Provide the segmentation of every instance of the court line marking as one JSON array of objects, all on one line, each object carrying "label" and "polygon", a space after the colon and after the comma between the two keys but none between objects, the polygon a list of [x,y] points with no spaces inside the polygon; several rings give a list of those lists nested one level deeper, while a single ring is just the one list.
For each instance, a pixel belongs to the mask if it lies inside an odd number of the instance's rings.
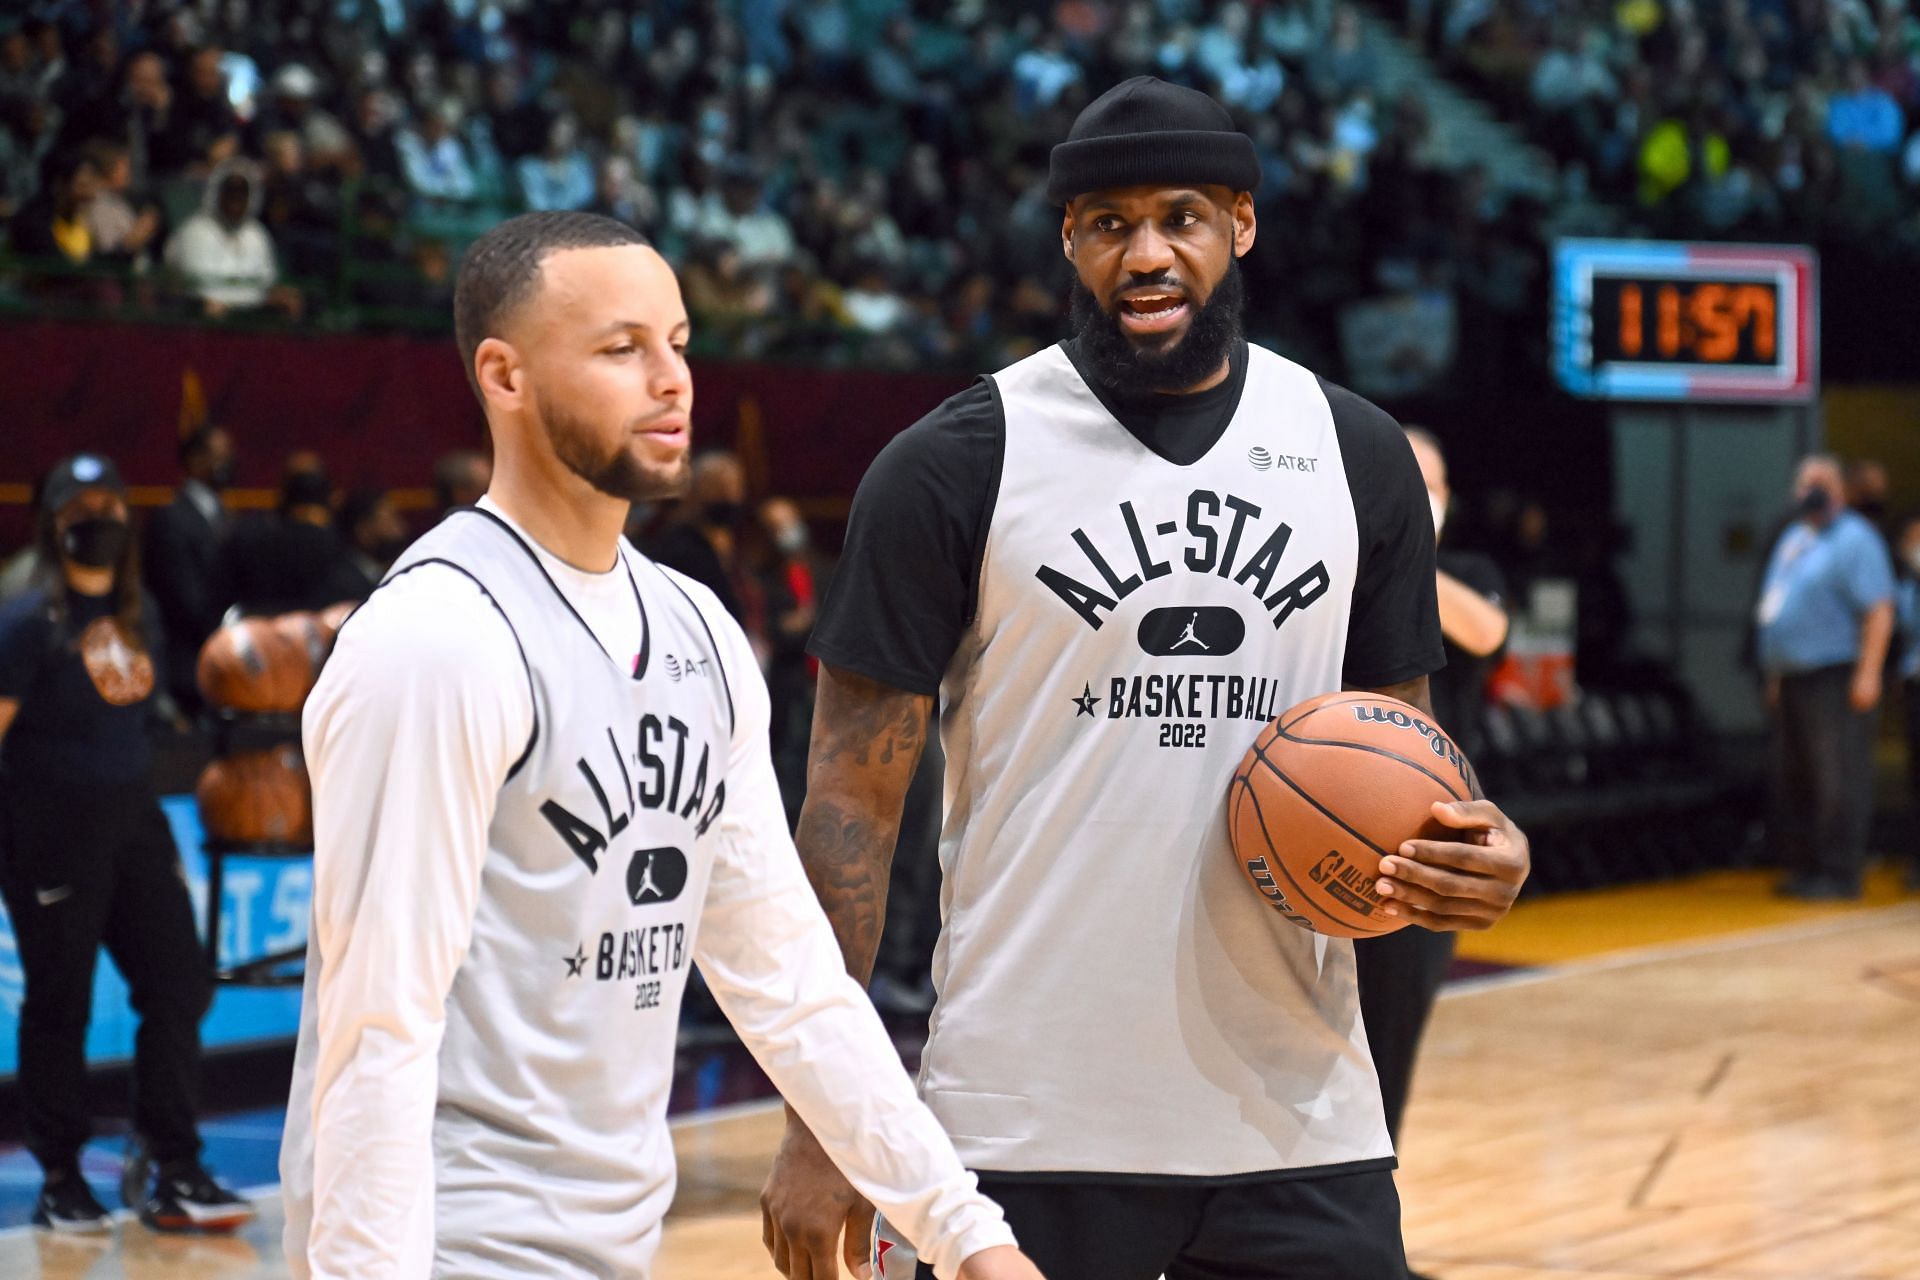
[{"label": "court line marking", "polygon": [[1511,987],[1530,985],[1568,977],[1643,966],[1671,960],[1741,951],[1785,942],[1811,940],[1874,928],[1904,917],[1920,920],[1920,903],[1898,903],[1849,913],[1839,917],[1771,926],[1704,939],[1648,945],[1557,964],[1531,966],[1518,971],[1469,977],[1445,984],[1439,992],[1439,999],[1458,998]]}]

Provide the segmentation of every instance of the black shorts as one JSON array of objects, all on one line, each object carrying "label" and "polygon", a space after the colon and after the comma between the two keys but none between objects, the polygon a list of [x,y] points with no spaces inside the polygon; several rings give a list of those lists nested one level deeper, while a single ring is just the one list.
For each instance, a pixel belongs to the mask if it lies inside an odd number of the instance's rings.
[{"label": "black shorts", "polygon": [[[1405,1280],[1407,1269],[1400,1228],[1400,1206],[1390,1167],[1316,1175],[1287,1174],[1232,1180],[1166,1178],[1127,1180],[980,1173],[980,1190],[1001,1205],[1023,1249],[1050,1280],[1238,1280]],[[917,1280],[934,1280],[931,1268],[922,1262]]]}]

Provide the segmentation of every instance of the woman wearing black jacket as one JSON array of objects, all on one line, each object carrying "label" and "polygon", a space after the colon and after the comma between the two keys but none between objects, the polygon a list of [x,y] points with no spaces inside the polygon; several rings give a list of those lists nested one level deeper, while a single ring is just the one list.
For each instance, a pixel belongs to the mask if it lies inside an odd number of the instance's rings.
[{"label": "woman wearing black jacket", "polygon": [[[140,1023],[135,1047],[133,1112],[136,1134],[123,1194],[156,1229],[226,1228],[251,1217],[251,1208],[213,1181],[200,1164],[195,1102],[200,1023],[213,992],[176,848],[150,782],[147,719],[156,688],[157,634],[144,608],[124,489],[111,461],[83,453],[59,463],[45,483],[38,526],[41,573],[33,588],[0,607],[0,893],[11,919],[25,979],[19,1038],[19,1077],[31,1150],[46,1174],[33,1221],[51,1230],[103,1230],[108,1215],[80,1176],[79,1152],[91,1133],[85,1094],[85,1043],[98,949],[104,945],[128,985]],[[158,1167],[151,1185],[146,1178],[149,1157]]]}]

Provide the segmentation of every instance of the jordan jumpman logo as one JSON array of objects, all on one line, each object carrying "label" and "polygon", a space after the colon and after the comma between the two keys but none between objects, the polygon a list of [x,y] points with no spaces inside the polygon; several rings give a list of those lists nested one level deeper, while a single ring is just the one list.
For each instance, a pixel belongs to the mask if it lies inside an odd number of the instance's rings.
[{"label": "jordan jumpman logo", "polygon": [[1205,651],[1210,651],[1210,647],[1198,638],[1196,631],[1198,615],[1196,610],[1192,615],[1181,636],[1170,648],[1175,649],[1187,644],[1192,644]]}]

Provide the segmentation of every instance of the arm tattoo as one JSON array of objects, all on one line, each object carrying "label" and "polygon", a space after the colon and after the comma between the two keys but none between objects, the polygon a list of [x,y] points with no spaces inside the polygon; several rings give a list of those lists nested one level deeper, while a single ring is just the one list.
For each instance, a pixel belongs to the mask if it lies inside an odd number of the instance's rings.
[{"label": "arm tattoo", "polygon": [[931,704],[929,696],[904,692],[849,673],[823,669],[810,751],[809,786],[795,837],[805,871],[832,925],[850,974],[863,983],[871,976],[884,923],[889,876],[905,795],[924,749]]}]

